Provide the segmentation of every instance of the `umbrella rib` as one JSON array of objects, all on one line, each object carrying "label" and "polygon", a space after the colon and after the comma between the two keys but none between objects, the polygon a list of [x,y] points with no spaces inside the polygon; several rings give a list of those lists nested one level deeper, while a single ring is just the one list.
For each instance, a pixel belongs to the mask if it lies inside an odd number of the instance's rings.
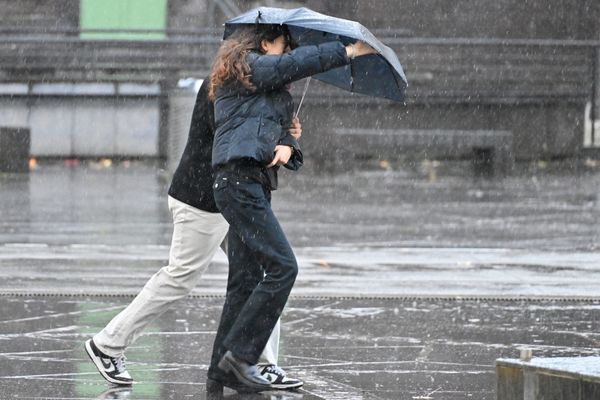
[{"label": "umbrella rib", "polygon": [[354,72],[353,63],[351,60],[349,65],[350,67],[350,91],[353,92],[354,92]]},{"label": "umbrella rib", "polygon": [[298,116],[305,97],[311,78],[310,76],[309,76],[306,81],[301,99],[299,103],[298,108],[296,111],[294,115],[294,117],[296,117]]}]

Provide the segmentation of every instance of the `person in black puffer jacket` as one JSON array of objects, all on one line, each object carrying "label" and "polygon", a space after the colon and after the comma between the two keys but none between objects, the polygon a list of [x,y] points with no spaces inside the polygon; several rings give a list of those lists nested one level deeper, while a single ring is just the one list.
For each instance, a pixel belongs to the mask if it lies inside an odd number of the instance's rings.
[{"label": "person in black puffer jacket", "polygon": [[346,46],[337,41],[311,46],[301,46],[289,52],[289,34],[285,25],[258,25],[249,27],[240,27],[231,39],[225,41],[220,48],[211,72],[209,95],[215,104],[215,133],[212,162],[215,172],[214,194],[217,207],[230,225],[228,236],[229,275],[226,298],[213,349],[213,354],[208,372],[207,389],[218,389],[220,385],[228,385],[223,376],[227,373],[233,373],[241,385],[250,391],[271,390],[269,382],[259,373],[256,363],[287,301],[298,271],[295,256],[271,208],[271,191],[277,188],[277,170],[281,165],[295,171],[303,164],[302,154],[295,139],[290,135],[287,128],[292,122],[293,102],[286,86],[293,81],[348,64],[353,57],[372,53],[373,49],[361,42]]},{"label": "person in black puffer jacket", "polygon": [[[208,266],[227,233],[228,224],[218,211],[214,200],[212,186],[215,180],[211,164],[214,129],[214,107],[208,96],[208,80],[204,80],[197,95],[186,145],[168,191],[168,205],[173,217],[174,229],[168,264],[152,276],[134,300],[122,311],[111,320],[109,324],[85,343],[85,349],[103,377],[112,384],[131,385],[133,381],[126,367],[124,354],[126,350],[155,318],[173,307],[176,302],[188,295]],[[278,389],[290,389],[302,386],[302,381],[288,377],[284,371],[277,366],[279,334],[279,326],[277,326],[262,353],[260,372],[271,380],[273,386]],[[294,137],[299,137],[301,133],[300,122],[295,120],[289,132]]]}]

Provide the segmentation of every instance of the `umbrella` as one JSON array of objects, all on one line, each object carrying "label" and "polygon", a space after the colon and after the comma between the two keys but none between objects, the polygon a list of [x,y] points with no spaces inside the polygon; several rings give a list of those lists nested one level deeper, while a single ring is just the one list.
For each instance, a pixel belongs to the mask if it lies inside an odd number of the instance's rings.
[{"label": "umbrella", "polygon": [[367,29],[358,22],[334,17],[318,13],[307,8],[285,9],[269,7],[261,7],[247,12],[225,22],[224,40],[228,38],[240,25],[247,26],[257,24],[286,24],[289,30],[295,46],[320,44],[325,42],[339,40],[345,45],[361,40],[365,42],[378,52],[375,54],[363,56],[353,59],[350,64],[314,76],[314,78],[324,82],[349,91],[403,102],[407,84],[407,80],[401,65],[394,51],[382,43]]}]

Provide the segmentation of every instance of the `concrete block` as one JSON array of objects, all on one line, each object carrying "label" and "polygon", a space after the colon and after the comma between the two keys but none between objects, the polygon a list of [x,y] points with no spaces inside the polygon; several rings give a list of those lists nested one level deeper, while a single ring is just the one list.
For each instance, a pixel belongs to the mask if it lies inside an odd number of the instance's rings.
[{"label": "concrete block", "polygon": [[526,361],[515,359],[500,359],[496,361],[497,391],[497,400],[587,400],[600,398],[600,357],[564,357],[562,358],[534,358]]},{"label": "concrete block", "polygon": [[116,122],[115,149],[115,155],[121,155],[141,157],[157,156],[158,152],[158,138],[159,116],[158,99],[131,99],[118,105],[115,111]]},{"label": "concrete block", "polygon": [[158,102],[157,98],[123,98],[117,102],[114,98],[59,97],[57,98],[42,98],[32,102],[29,119],[32,133],[32,154],[38,156],[85,157],[116,156],[153,157],[157,155],[158,139],[158,123],[159,119]]},{"label": "concrete block", "polygon": [[31,153],[37,156],[54,156],[65,157],[73,156],[73,140],[72,135],[75,116],[74,104],[68,100],[62,99],[37,99],[30,104],[30,116],[29,120],[32,134],[32,140]]},{"label": "concrete block", "polygon": [[114,100],[94,99],[87,99],[74,105],[74,119],[72,135],[73,147],[73,153],[82,156],[92,157],[105,156],[110,156],[116,154],[115,140],[117,129],[117,121],[115,117],[116,107]]}]

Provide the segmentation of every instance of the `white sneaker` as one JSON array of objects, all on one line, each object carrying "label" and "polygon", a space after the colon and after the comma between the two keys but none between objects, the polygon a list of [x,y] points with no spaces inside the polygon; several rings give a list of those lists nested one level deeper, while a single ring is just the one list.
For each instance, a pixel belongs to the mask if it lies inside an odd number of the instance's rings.
[{"label": "white sneaker", "polygon": [[287,389],[295,389],[300,387],[304,384],[301,380],[293,378],[289,378],[283,369],[275,365],[262,365],[258,367],[261,375],[269,381],[274,389],[286,390]]},{"label": "white sneaker", "polygon": [[133,385],[133,380],[127,370],[125,364],[125,356],[117,357],[111,357],[103,353],[97,348],[92,339],[90,339],[85,342],[85,349],[88,355],[97,368],[100,373],[108,382],[119,385]]}]

